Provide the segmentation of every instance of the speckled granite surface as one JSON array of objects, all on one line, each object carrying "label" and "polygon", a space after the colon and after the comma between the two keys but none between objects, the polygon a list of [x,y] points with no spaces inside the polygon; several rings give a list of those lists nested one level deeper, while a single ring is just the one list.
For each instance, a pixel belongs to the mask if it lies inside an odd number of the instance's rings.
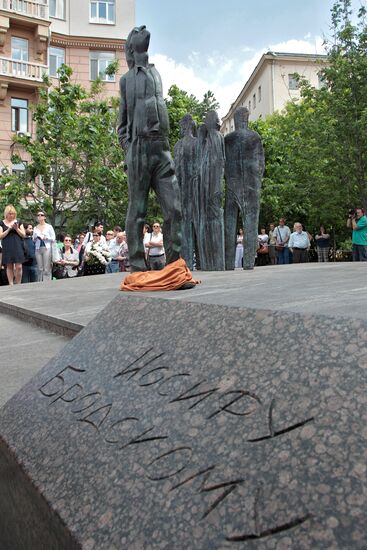
[{"label": "speckled granite surface", "polygon": [[358,321],[161,300],[121,294],[0,411],[0,434],[29,478],[84,550],[145,549],[205,549],[246,548],[273,549],[366,549],[367,491],[366,479],[367,437],[367,324]]}]

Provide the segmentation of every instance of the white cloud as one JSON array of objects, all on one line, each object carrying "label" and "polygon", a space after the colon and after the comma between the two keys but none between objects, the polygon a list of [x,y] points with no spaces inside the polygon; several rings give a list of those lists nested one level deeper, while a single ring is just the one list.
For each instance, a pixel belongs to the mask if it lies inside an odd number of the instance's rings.
[{"label": "white cloud", "polygon": [[317,35],[312,41],[312,37],[307,34],[304,40],[299,40],[295,39],[282,42],[276,44],[270,45],[268,49],[272,51],[297,53],[318,54],[324,54],[325,50],[323,46],[323,39]]},{"label": "white cloud", "polygon": [[[175,84],[180,88],[201,99],[206,91],[211,90],[220,104],[219,116],[223,117],[237,97],[259,61],[262,55],[268,51],[315,54],[320,53],[325,53],[323,46],[323,39],[317,36],[313,38],[307,34],[304,40],[295,39],[273,44],[256,51],[246,47],[242,48],[240,57],[228,56],[217,52],[205,57],[201,56],[199,52],[192,52],[187,64],[179,63],[164,54],[157,54],[150,56],[151,62],[155,64],[162,77],[165,96],[171,84]],[[249,59],[248,54],[252,54]]]}]

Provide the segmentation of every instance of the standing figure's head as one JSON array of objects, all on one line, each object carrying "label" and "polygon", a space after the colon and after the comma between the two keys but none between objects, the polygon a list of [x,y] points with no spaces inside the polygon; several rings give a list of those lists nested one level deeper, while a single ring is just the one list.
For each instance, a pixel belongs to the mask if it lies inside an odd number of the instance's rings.
[{"label": "standing figure's head", "polygon": [[219,130],[220,128],[220,123],[218,115],[216,111],[208,111],[208,112],[205,117],[205,124],[208,130],[213,130],[211,129]]},{"label": "standing figure's head", "polygon": [[145,25],[141,25],[143,26],[133,28],[129,34],[127,40],[125,48],[125,53],[127,62],[129,69],[133,68],[135,64],[134,54],[142,54],[147,53],[149,47],[150,39],[150,32],[147,30]]},{"label": "standing figure's head", "polygon": [[180,134],[182,138],[186,135],[196,136],[196,124],[191,115],[187,114],[181,119],[180,124]]},{"label": "standing figure's head", "polygon": [[249,111],[246,107],[241,107],[235,110],[234,117],[235,130],[245,129],[248,127]]}]

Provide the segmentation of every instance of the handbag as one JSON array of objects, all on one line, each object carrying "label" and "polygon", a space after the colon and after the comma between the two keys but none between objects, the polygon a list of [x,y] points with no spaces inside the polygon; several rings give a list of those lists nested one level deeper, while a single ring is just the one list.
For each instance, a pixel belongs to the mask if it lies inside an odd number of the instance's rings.
[{"label": "handbag", "polygon": [[267,254],[268,252],[268,244],[264,243],[265,244],[260,244],[260,246],[258,250],[257,251],[258,254]]},{"label": "handbag", "polygon": [[282,240],[280,232],[278,228],[278,227],[276,228],[279,236],[280,242],[281,243],[276,243],[275,249],[278,251],[280,251],[284,249],[284,244]]},{"label": "handbag", "polygon": [[64,266],[56,264],[54,264],[52,268],[52,277],[56,279],[61,279],[66,278],[66,271]]},{"label": "handbag", "polygon": [[59,249],[55,241],[54,241],[52,242],[51,243],[51,262],[53,263],[58,262],[61,258],[60,250]]}]

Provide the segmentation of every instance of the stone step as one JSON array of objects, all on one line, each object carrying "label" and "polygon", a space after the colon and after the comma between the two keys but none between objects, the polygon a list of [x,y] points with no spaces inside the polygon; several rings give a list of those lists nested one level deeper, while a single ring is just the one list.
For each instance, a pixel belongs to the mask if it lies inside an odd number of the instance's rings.
[{"label": "stone step", "polygon": [[70,338],[53,333],[46,329],[5,314],[0,314],[0,347],[1,351],[0,370],[0,407],[14,394],[18,391],[63,347],[70,341]]}]

